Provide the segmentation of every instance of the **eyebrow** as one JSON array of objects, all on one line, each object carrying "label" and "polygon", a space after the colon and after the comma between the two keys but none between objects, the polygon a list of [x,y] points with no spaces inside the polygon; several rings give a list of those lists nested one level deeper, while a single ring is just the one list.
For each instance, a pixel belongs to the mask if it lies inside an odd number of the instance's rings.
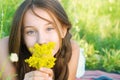
[{"label": "eyebrow", "polygon": [[[45,24],[45,26],[48,25],[53,24],[51,25],[55,25],[53,22],[49,22]],[[36,27],[34,26],[25,26],[24,28],[32,27]]]}]

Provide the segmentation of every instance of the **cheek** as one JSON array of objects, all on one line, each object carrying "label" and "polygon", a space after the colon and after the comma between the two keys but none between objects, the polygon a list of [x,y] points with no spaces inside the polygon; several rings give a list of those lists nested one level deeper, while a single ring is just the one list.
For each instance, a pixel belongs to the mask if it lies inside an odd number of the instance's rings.
[{"label": "cheek", "polygon": [[55,55],[58,51],[60,47],[58,43],[57,43],[54,50],[53,51],[53,55]]},{"label": "cheek", "polygon": [[60,47],[60,40],[58,36],[59,35],[55,35],[53,36],[51,41],[54,42],[55,42],[56,46],[55,44],[55,47],[53,51],[53,55],[55,55],[58,51]]},{"label": "cheek", "polygon": [[26,36],[24,38],[25,43],[27,47],[28,48],[32,47],[36,42],[36,37],[32,37],[28,36],[30,37]]}]

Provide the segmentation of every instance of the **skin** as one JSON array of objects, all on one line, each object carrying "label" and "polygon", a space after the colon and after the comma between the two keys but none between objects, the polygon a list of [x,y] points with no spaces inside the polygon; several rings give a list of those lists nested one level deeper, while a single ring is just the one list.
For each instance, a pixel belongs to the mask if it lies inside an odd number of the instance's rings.
[{"label": "skin", "polygon": [[[12,64],[8,59],[8,43],[7,45],[9,37],[5,37],[7,38],[2,38],[4,39],[0,40],[0,65],[5,65],[4,64],[3,62],[6,61],[7,64],[4,66],[10,66],[8,67],[3,68],[5,69],[3,76],[4,78],[8,76],[11,76],[15,74],[15,68]],[[69,75],[68,80],[75,80],[76,71],[77,71],[78,60],[79,56],[78,58],[79,54],[79,46],[75,43],[77,42],[71,41],[72,47],[72,56],[68,66],[69,68]],[[38,74],[38,72],[36,73],[33,72],[32,74],[35,73],[33,74]],[[13,76],[14,79],[11,80],[16,80]],[[0,70],[1,70],[1,66],[0,66]]]},{"label": "skin", "polygon": [[[0,41],[0,73],[2,70],[1,69],[5,70],[4,71],[2,74],[2,79],[1,78],[0,76],[0,79],[2,80],[7,80],[6,79],[6,77],[11,76],[13,76],[15,73],[15,69],[12,64],[8,58],[9,54],[8,56],[8,37],[6,37],[1,40]],[[15,78],[13,79],[12,77],[12,80],[17,80]],[[8,68],[8,66],[9,66],[9,67]]]},{"label": "skin", "polygon": [[[45,44],[49,42],[55,42],[56,44],[55,49],[53,51],[53,55],[55,55],[59,49],[60,47],[60,39],[59,39],[57,31],[55,27],[52,19],[47,12],[41,9],[37,9],[36,7],[35,12],[37,12],[39,16],[41,16],[46,19],[50,21],[50,22],[44,20],[34,15],[31,11],[32,10],[28,10],[25,15],[24,18],[23,22],[24,28],[24,40],[27,47],[27,48],[32,47],[35,43],[39,43],[40,45]],[[3,60],[4,61],[6,60],[8,64],[5,65],[9,66],[8,65],[11,67],[6,67],[5,70],[4,77],[6,77],[8,75],[13,74],[15,73],[15,69],[13,65],[11,65],[11,62],[7,59],[8,53],[8,41],[9,37],[5,38],[1,40],[0,41],[0,51],[1,55],[0,60],[0,64],[4,65],[3,64]],[[34,71],[29,72],[25,74],[24,80],[52,80],[54,75],[52,69],[45,68],[41,68],[41,69]],[[75,42],[71,40],[72,48],[72,56],[68,65],[69,69],[69,75],[68,80],[75,80],[76,70],[77,72],[77,67],[79,56],[79,47]],[[64,38],[66,31],[66,29],[62,29],[63,33],[61,37]],[[0,68],[1,70],[1,66]]]},{"label": "skin", "polygon": [[35,8],[34,10],[40,17],[41,15],[43,19],[44,18],[50,21],[50,22],[44,20],[40,18],[33,14],[34,13],[30,10],[27,11],[24,18],[23,23],[24,21],[23,25],[24,23],[24,35],[25,35],[24,39],[27,46],[27,48],[33,47],[34,44],[37,43],[41,45],[43,44],[47,44],[48,42],[52,42],[56,43],[55,49],[53,51],[53,55],[55,55],[55,52],[56,54],[59,48],[60,43],[59,45],[59,39],[57,31],[55,28],[54,23],[52,19],[47,12],[41,9]]}]

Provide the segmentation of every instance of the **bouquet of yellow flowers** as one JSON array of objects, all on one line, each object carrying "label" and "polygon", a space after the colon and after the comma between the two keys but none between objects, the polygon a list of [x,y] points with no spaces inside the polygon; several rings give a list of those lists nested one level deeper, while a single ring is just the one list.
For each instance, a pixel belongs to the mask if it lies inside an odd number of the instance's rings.
[{"label": "bouquet of yellow flowers", "polygon": [[30,67],[35,67],[33,68],[40,69],[41,67],[52,68],[55,64],[56,57],[55,59],[53,55],[52,56],[52,51],[55,46],[55,43],[51,42],[50,42],[47,44],[40,45],[36,43],[33,47],[29,48],[30,52],[32,52],[33,53],[31,57],[30,58],[25,60],[25,62],[29,64]]}]

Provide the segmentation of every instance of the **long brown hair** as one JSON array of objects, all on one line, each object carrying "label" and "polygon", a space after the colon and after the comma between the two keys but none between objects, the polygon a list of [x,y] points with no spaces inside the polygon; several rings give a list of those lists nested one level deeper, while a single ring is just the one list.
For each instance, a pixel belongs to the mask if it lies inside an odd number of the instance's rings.
[{"label": "long brown hair", "polygon": [[[69,31],[71,28],[71,24],[63,8],[58,1],[59,0],[25,0],[19,7],[17,10],[13,19],[11,31],[9,39],[9,53],[17,53],[19,58],[19,60],[16,65],[17,69],[16,72],[17,70],[18,77],[17,75],[18,79],[19,80],[23,80],[24,78],[25,73],[29,72],[30,71],[35,70],[33,69],[28,67],[28,66],[24,61],[25,59],[30,57],[31,55],[29,51],[28,51],[24,42],[23,27],[23,21],[24,15],[28,9],[33,9],[33,5],[37,7],[37,8],[41,8],[47,10],[53,14],[60,23],[61,25],[61,27],[65,27],[67,28],[67,32],[64,38],[62,38],[62,44],[60,50],[56,53],[55,57],[57,58],[54,68],[53,68],[55,80],[66,80],[68,79],[69,71],[68,67],[68,63],[70,60],[72,52],[70,40],[71,39],[71,35]],[[57,27],[59,27],[58,25]]]}]

